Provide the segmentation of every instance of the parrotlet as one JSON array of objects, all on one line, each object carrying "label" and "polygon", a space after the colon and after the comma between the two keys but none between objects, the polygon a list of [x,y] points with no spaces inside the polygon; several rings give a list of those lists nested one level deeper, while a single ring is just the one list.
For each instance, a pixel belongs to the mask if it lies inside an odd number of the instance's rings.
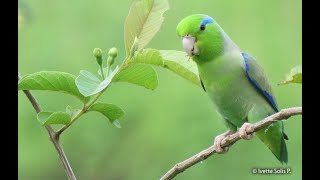
[{"label": "parrotlet", "polygon": [[[184,49],[191,58],[197,65],[201,84],[204,90],[210,97],[228,130],[227,132],[216,137],[214,143],[217,152],[222,153],[227,151],[221,147],[221,141],[227,136],[239,130],[240,137],[244,139],[251,139],[252,135],[247,134],[247,131],[252,128],[252,124],[279,111],[276,100],[264,71],[255,58],[245,52],[236,45],[217,22],[212,17],[202,14],[194,14],[182,19],[177,26],[176,31],[177,35],[182,39],[182,44]],[[284,125],[281,120],[255,133],[258,138],[266,145],[281,163],[288,163],[288,154],[285,139],[289,139],[284,132]]]}]

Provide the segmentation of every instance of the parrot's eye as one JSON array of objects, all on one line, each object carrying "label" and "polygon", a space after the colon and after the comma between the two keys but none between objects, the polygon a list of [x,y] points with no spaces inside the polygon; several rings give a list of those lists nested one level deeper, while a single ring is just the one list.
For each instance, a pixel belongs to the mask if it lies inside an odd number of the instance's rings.
[{"label": "parrot's eye", "polygon": [[205,30],[206,26],[202,24],[200,27],[200,30],[203,31]]}]

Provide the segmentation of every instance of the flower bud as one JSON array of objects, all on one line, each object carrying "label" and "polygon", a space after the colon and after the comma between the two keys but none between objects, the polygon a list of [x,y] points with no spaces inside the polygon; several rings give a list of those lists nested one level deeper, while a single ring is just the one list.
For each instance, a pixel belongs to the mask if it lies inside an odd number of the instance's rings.
[{"label": "flower bud", "polygon": [[111,56],[113,58],[117,57],[118,52],[117,48],[114,47],[110,49],[108,53],[108,56]]},{"label": "flower bud", "polygon": [[102,50],[99,48],[95,48],[93,52],[94,55],[98,64],[101,66],[102,64],[103,59],[102,58]]},{"label": "flower bud", "polygon": [[109,66],[110,66],[114,63],[114,59],[116,58],[114,58],[110,56],[109,56],[107,60],[108,67]]},{"label": "flower bud", "polygon": [[110,49],[108,53],[107,65],[110,67],[114,62],[114,60],[116,57],[118,53],[118,52],[117,48],[114,47]]}]

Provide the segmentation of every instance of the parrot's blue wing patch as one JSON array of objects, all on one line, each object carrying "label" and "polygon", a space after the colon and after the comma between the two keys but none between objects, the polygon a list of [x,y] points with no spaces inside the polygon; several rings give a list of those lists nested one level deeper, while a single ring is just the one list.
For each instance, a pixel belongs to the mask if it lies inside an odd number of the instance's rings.
[{"label": "parrot's blue wing patch", "polygon": [[[242,53],[243,59],[244,57],[245,68],[245,72],[248,79],[251,84],[260,92],[271,105],[275,111],[279,111],[274,97],[273,96],[267,89],[271,89],[270,85],[267,82],[265,78],[255,79],[256,71],[252,70],[253,66],[249,66],[254,63],[251,61],[255,61],[253,58],[246,53]],[[259,84],[259,80],[262,81],[266,81],[264,82],[260,82]],[[267,86],[268,87],[263,87],[263,86]],[[258,77],[257,75],[256,77]],[[260,75],[259,77],[261,77]]]}]

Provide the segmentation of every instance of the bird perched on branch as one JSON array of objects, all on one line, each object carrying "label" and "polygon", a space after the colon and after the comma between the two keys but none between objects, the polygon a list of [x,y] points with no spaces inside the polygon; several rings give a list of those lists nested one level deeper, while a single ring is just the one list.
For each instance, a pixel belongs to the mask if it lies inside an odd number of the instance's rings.
[{"label": "bird perched on branch", "polygon": [[[249,122],[256,122],[278,111],[276,100],[272,92],[272,89],[263,70],[254,58],[247,53],[241,50],[230,38],[213,18],[207,15],[199,14],[195,14],[184,18],[177,26],[176,32],[178,36],[182,38],[182,45],[187,53],[197,65],[202,86],[215,105],[219,114],[223,117],[223,121],[229,130],[227,132],[216,137],[214,143],[215,148],[218,153],[222,153],[227,150],[221,147],[221,142],[226,136],[239,130],[240,137],[244,139],[251,139],[253,135],[248,135],[247,132],[252,126]],[[285,139],[289,139],[284,132],[284,126],[282,121],[273,124],[255,133],[259,138],[271,151],[281,163],[288,163],[288,154]]]}]

